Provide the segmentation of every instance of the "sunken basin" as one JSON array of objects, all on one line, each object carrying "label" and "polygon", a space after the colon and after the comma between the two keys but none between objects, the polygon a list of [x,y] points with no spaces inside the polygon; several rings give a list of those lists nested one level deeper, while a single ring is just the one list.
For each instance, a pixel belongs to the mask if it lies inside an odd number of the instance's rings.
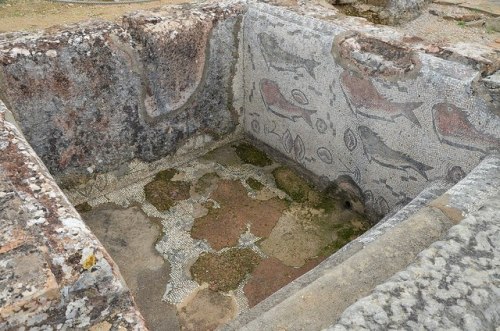
[{"label": "sunken basin", "polygon": [[[268,3],[227,0],[173,5],[125,14],[119,22],[91,21],[34,32],[0,33],[0,329],[179,330],[344,330],[354,328],[431,328],[486,329],[498,325],[500,311],[495,268],[499,263],[500,161],[500,85],[498,47],[460,43],[441,44],[408,34],[408,24],[397,27],[374,25],[367,20],[343,15],[368,8],[355,3],[341,9],[326,3]],[[409,24],[423,11],[421,2],[409,0],[396,6],[388,2],[368,15],[374,23]],[[483,18],[488,22],[496,15],[488,11]]]}]

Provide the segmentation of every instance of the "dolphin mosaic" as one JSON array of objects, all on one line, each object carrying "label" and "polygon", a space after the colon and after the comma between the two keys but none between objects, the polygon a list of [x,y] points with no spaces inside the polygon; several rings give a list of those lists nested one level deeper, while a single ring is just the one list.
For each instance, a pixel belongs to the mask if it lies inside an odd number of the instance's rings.
[{"label": "dolphin mosaic", "polygon": [[303,68],[311,77],[315,79],[315,75],[314,70],[320,63],[310,59],[305,59],[288,52],[281,48],[276,38],[267,33],[258,33],[259,44],[263,55],[267,65],[268,66],[280,71],[292,71],[297,72],[298,69]]},{"label": "dolphin mosaic", "polygon": [[456,147],[471,150],[475,150],[484,153],[489,150],[496,150],[500,151],[500,139],[494,137],[483,133],[477,130],[468,118],[468,114],[462,109],[452,104],[446,103],[438,103],[433,106],[432,110],[433,126],[440,142]]},{"label": "dolphin mosaic", "polygon": [[276,82],[266,79],[262,79],[260,82],[260,90],[262,98],[267,110],[280,117],[289,119],[295,122],[297,118],[301,118],[311,127],[313,127],[311,116],[312,114],[316,113],[316,110],[311,110],[293,104],[286,99],[281,92]]},{"label": "dolphin mosaic", "polygon": [[394,122],[395,117],[403,116],[419,127],[422,127],[414,112],[414,110],[421,106],[423,102],[411,102],[401,103],[393,102],[381,95],[369,78],[360,78],[346,71],[341,74],[341,83],[348,102],[354,106],[356,113],[372,118]]},{"label": "dolphin mosaic", "polygon": [[427,173],[425,172],[434,168],[415,160],[403,153],[392,149],[386,145],[383,141],[376,133],[366,126],[359,126],[358,130],[364,150],[364,153],[370,162],[372,160],[383,166],[395,169],[405,170],[411,168],[420,174],[424,178],[428,180]]}]

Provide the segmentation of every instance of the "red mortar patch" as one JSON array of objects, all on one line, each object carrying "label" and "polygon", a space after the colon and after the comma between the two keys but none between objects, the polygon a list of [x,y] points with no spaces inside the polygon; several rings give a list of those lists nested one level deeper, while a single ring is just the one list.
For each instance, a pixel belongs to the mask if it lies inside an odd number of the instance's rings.
[{"label": "red mortar patch", "polygon": [[244,287],[244,292],[250,307],[254,306],[290,282],[317,266],[326,257],[317,257],[306,262],[302,267],[296,268],[287,266],[277,259],[273,257],[262,260],[253,272],[250,279]]},{"label": "red mortar patch", "polygon": [[191,233],[192,238],[201,240],[206,239],[214,250],[218,250],[236,245],[241,234],[245,232],[247,223],[251,226],[250,231],[255,235],[259,237],[268,237],[286,207],[285,201],[275,198],[265,201],[256,200],[249,197],[245,188],[239,181],[234,181],[224,180],[219,182],[218,187],[211,197],[220,204],[220,208],[212,208],[206,216],[196,219],[192,228]]}]

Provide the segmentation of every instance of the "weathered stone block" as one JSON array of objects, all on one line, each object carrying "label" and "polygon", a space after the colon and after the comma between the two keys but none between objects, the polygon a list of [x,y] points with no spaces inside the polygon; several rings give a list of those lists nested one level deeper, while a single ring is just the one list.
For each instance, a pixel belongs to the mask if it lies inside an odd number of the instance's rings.
[{"label": "weathered stone block", "polygon": [[[2,295],[0,299],[0,317],[3,319],[21,319],[29,320],[30,315],[39,314],[44,311],[48,310],[51,301],[59,299],[60,292],[57,282],[46,261],[42,252],[34,246],[24,246],[1,256],[0,281],[2,289]],[[23,311],[24,316],[20,316],[19,311]]]},{"label": "weathered stone block", "polygon": [[410,20],[418,16],[430,1],[431,0],[346,0],[329,0],[329,2],[335,5],[340,5],[337,7],[349,15],[364,17],[370,21],[379,24],[399,24]]}]

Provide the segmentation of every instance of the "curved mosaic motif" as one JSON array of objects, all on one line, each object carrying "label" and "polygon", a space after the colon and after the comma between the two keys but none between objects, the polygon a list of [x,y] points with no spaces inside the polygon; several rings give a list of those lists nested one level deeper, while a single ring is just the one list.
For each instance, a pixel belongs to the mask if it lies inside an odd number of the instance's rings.
[{"label": "curved mosaic motif", "polygon": [[354,74],[348,71],[344,71],[341,76],[341,82],[349,102],[356,113],[368,117],[387,121],[394,122],[394,118],[401,116],[405,117],[418,127],[422,126],[415,115],[414,110],[421,106],[423,102],[407,102],[403,103],[393,102],[384,97],[373,84],[369,78],[361,78]]},{"label": "curved mosaic motif", "polygon": [[297,118],[302,118],[311,128],[313,126],[311,115],[317,112],[314,110],[306,109],[295,105],[288,101],[281,92],[277,83],[274,81],[267,79],[262,79],[260,82],[260,89],[263,101],[268,111],[280,117],[288,119],[295,122]]},{"label": "curved mosaic motif", "polygon": [[282,141],[282,142],[284,149],[287,153],[291,153],[294,148],[294,141],[292,136],[289,130],[288,130],[283,134]]},{"label": "curved mosaic motif", "polygon": [[332,154],[331,153],[328,149],[324,147],[321,147],[317,149],[317,154],[321,161],[327,164],[332,164],[333,160]]},{"label": "curved mosaic motif", "polygon": [[297,135],[294,141],[294,145],[293,148],[295,157],[297,161],[301,161],[304,159],[305,155],[305,147],[304,143],[302,139],[299,135]]},{"label": "curved mosaic motif", "polygon": [[302,105],[308,105],[309,103],[307,96],[301,91],[298,89],[293,89],[291,93],[294,100],[298,103]]},{"label": "curved mosaic motif", "polygon": [[427,173],[425,172],[434,168],[415,160],[403,153],[392,149],[386,145],[382,139],[376,133],[366,126],[361,126],[357,128],[363,145],[364,152],[369,161],[372,160],[385,167],[403,170],[410,168],[419,173],[424,178],[428,180]]},{"label": "curved mosaic motif", "polygon": [[345,145],[346,146],[348,150],[352,152],[357,146],[357,139],[355,135],[349,127],[344,133],[344,137],[343,137]]}]

